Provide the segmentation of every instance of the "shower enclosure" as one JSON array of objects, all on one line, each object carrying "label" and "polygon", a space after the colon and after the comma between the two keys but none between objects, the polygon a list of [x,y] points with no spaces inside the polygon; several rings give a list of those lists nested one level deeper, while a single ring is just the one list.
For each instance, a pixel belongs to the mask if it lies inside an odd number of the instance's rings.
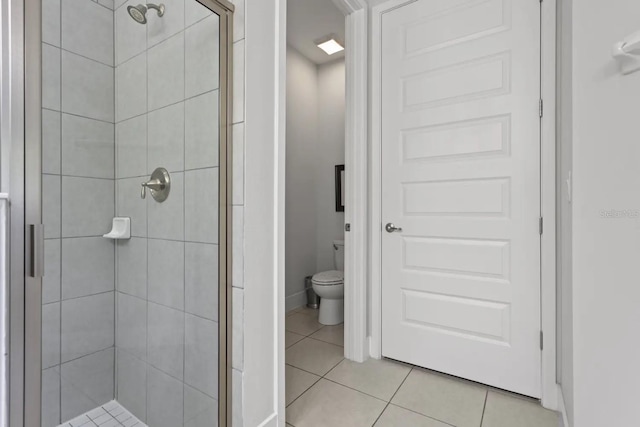
[{"label": "shower enclosure", "polygon": [[27,228],[25,251],[24,427],[89,425],[171,427],[209,427],[230,425],[230,264],[231,147],[230,134],[231,43],[233,6],[225,0],[164,0],[156,4],[119,0],[26,0],[25,5],[25,117],[25,220]]}]

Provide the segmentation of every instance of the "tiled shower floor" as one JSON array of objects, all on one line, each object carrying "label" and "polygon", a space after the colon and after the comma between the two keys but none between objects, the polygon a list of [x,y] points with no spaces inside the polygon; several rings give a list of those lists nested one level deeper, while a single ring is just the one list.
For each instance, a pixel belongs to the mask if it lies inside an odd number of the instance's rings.
[{"label": "tiled shower floor", "polygon": [[147,427],[144,423],[140,421],[115,400],[113,400],[82,415],[60,425],[59,427],[93,427],[97,426],[102,427]]}]

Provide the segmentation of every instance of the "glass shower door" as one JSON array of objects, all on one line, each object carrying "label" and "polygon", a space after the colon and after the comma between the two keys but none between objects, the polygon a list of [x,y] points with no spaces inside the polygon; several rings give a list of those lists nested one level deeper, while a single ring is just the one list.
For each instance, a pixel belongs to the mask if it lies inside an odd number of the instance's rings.
[{"label": "glass shower door", "polygon": [[167,0],[157,4],[139,4],[137,0],[43,0],[42,5],[41,200],[44,229],[44,270],[41,299],[41,393],[38,407],[41,427],[88,425],[171,427],[228,425],[230,355],[229,340],[230,296],[230,178],[230,41],[232,6],[223,1]]}]

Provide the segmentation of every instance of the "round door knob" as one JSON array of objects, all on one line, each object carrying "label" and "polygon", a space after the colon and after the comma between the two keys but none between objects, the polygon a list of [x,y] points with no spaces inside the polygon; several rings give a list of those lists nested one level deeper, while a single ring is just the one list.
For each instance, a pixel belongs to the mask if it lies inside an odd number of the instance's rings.
[{"label": "round door knob", "polygon": [[385,227],[385,230],[389,233],[397,232],[401,232],[402,230],[402,228],[401,227],[397,227],[392,223],[387,223]]}]

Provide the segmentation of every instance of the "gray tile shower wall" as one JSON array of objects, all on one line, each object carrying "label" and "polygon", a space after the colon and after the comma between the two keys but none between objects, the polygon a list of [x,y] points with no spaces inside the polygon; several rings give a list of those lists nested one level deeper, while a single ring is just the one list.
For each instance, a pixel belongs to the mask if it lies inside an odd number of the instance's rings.
[{"label": "gray tile shower wall", "polygon": [[[150,19],[148,25],[138,25],[127,15],[125,0],[44,0],[43,5],[43,210],[46,234],[45,248],[46,268],[43,289],[43,426],[54,426],[116,397],[125,407],[152,427],[199,426],[217,416],[217,290],[211,285],[217,277],[216,259],[218,254],[216,226],[217,198],[209,189],[216,187],[218,162],[217,123],[206,118],[218,116],[217,70],[212,61],[217,50],[217,24],[196,0],[164,0],[168,12],[162,20]],[[244,0],[236,0],[234,31],[233,192],[233,426],[242,426],[243,331],[244,131]],[[170,170],[173,184],[170,198],[162,204],[140,199],[140,185],[158,165]],[[132,218],[132,240],[113,243],[102,238],[115,214]]]},{"label": "gray tile shower wall", "polygon": [[45,226],[45,276],[43,282],[43,367],[42,426],[54,426],[114,398],[115,340],[115,248],[113,243],[100,237],[109,230],[115,208],[115,139],[113,11],[105,1],[45,0],[43,5],[43,219]]},{"label": "gray tile shower wall", "polygon": [[[151,427],[205,426],[217,415],[218,306],[217,269],[218,247],[217,217],[218,155],[218,123],[210,118],[218,117],[218,19],[194,0],[165,0],[166,13],[160,20],[152,13],[147,25],[139,25],[127,14],[126,7],[139,2],[115,0],[115,145],[116,211],[118,215],[131,217],[132,239],[116,244],[116,400]],[[243,113],[234,120],[234,230],[234,349],[234,392],[241,396],[243,295],[242,270],[244,160]],[[172,182],[171,193],[166,201],[158,203],[150,197],[140,199],[140,185],[159,166],[170,171]],[[237,59],[234,77],[238,82],[235,87],[244,87],[243,32],[237,32],[235,42]],[[241,402],[239,398],[234,405],[235,425],[241,426]],[[243,4],[238,5],[236,28],[244,28]],[[234,96],[237,111],[243,111],[243,101]]]},{"label": "gray tile shower wall", "polygon": [[245,0],[231,0],[235,6],[234,19],[233,52],[233,110],[232,115],[233,167],[232,219],[233,223],[232,236],[232,280],[233,288],[232,293],[233,311],[232,320],[233,324],[232,339],[232,425],[240,427],[244,426],[243,409],[243,400],[244,390],[243,386],[244,368],[244,220],[245,190],[245,42]]}]

